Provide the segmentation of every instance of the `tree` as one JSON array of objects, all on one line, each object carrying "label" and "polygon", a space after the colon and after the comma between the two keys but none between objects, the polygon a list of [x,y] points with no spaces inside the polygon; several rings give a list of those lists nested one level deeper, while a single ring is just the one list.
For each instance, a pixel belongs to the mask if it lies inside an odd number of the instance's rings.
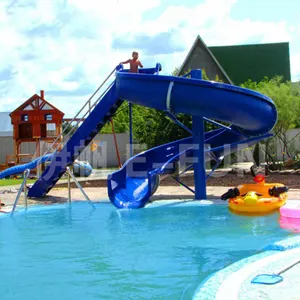
[{"label": "tree", "polygon": [[263,142],[266,146],[265,157],[267,163],[271,163],[275,164],[276,156],[276,139],[280,140],[283,145],[282,152],[283,160],[285,155],[292,159],[297,153],[297,149],[294,149],[292,141],[289,141],[287,137],[287,130],[298,127],[300,122],[299,118],[300,114],[300,95],[298,90],[294,88],[291,82],[283,82],[282,77],[278,76],[271,79],[265,78],[259,83],[249,80],[240,86],[250,89],[255,90],[271,98],[274,102],[278,112],[277,122],[273,129],[274,137]]},{"label": "tree", "polygon": [[62,125],[62,129],[63,135],[64,137],[70,134],[71,137],[76,130],[77,130],[78,126],[79,125],[74,125],[69,122],[64,122]]}]

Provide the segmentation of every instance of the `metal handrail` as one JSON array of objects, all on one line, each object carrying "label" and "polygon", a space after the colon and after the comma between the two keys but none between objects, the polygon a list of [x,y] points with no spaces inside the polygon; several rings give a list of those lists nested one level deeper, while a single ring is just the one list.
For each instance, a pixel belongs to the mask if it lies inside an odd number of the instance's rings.
[{"label": "metal handrail", "polygon": [[[89,110],[82,116],[80,120],[79,119],[74,127],[72,127],[71,129],[65,137],[65,142],[66,140],[71,134],[75,129],[76,131],[76,127],[75,126],[80,123],[80,122],[84,121],[84,119],[89,112],[90,114],[91,109],[93,109],[99,102],[113,84],[112,82],[107,88],[99,97],[93,104],[92,106],[89,106]],[[57,150],[58,145],[55,149],[53,150]],[[45,155],[48,153],[43,154]]]},{"label": "metal handrail", "polygon": [[13,215],[17,205],[22,192],[22,190],[24,190],[24,194],[25,210],[26,211],[28,207],[27,196],[27,188],[26,184],[30,173],[30,169],[26,169],[24,172],[24,177],[23,181],[19,190],[16,198],[11,212],[11,216]]},{"label": "metal handrail", "polygon": [[192,135],[193,135],[193,131],[186,126],[176,118],[176,116],[172,113],[168,111],[165,112],[168,117],[174,122],[181,127],[186,131],[188,132]]},{"label": "metal handrail", "polygon": [[71,184],[70,179],[72,178],[76,185],[79,189],[85,198],[94,209],[96,208],[95,206],[83,189],[79,182],[77,180],[74,175],[71,171],[69,167],[68,166],[66,172],[68,175],[68,199],[69,205],[71,202]]},{"label": "metal handrail", "polygon": [[[107,91],[109,89],[106,89],[104,93],[98,98],[92,106],[91,105],[91,101],[92,99],[98,92],[108,80],[112,75],[115,71],[115,67],[102,83],[96,90],[92,95],[85,103],[82,107],[69,123],[64,129],[62,132],[47,149],[42,156],[42,157],[46,155],[51,149],[59,140],[67,130],[70,126],[76,119],[86,106],[88,105],[89,107],[88,111],[85,114],[79,121],[77,121],[76,125],[81,122],[84,117],[87,113],[88,112],[92,111],[91,110],[95,105]],[[73,127],[69,133],[68,133],[67,137],[73,129]],[[56,150],[58,146],[56,146],[55,150]],[[61,142],[60,142],[59,145],[63,143]],[[109,88],[111,86],[110,84]]]}]

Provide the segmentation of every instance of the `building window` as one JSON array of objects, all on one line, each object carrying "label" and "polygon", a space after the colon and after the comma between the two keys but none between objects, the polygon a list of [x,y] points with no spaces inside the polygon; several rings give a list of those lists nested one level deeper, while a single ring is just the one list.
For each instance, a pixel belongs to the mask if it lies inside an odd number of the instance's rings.
[{"label": "building window", "polygon": [[21,120],[25,122],[28,122],[29,120],[29,118],[27,114],[25,114],[21,116]]},{"label": "building window", "polygon": [[52,121],[52,114],[45,114],[45,120],[48,121]]}]

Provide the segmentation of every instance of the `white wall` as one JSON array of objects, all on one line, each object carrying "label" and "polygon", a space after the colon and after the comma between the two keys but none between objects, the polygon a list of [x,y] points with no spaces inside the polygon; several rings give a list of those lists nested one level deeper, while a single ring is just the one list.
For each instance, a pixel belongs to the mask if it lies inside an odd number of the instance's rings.
[{"label": "white wall", "polygon": [[[291,144],[294,149],[294,151],[290,151],[291,156],[295,152],[300,152],[300,129],[292,129],[287,131],[287,140],[290,141],[290,146]],[[284,145],[282,141],[280,141],[277,137],[276,141],[276,145],[275,154],[274,158],[278,161],[284,161],[288,159],[288,157],[284,152]],[[253,145],[251,150],[245,150],[240,152],[239,155],[239,159],[244,162],[253,162],[253,153],[255,145]],[[261,162],[263,162],[265,156],[263,146],[262,146],[260,150],[262,150],[260,152]]]},{"label": "white wall", "polygon": [[[100,144],[95,151],[92,151],[90,147],[92,143],[82,152],[79,158],[81,160],[85,160],[89,161],[91,165],[95,168],[106,167],[117,167],[118,163],[114,141],[112,134],[98,134],[93,141],[96,144]],[[6,160],[6,154],[14,154],[13,143],[13,139],[10,135],[9,137],[0,137],[0,164],[4,164]],[[117,142],[118,144],[121,161],[123,164],[125,162],[128,154],[127,151],[129,140],[129,135],[125,133],[120,134],[116,134]],[[21,143],[21,152],[22,154],[26,153],[33,154],[35,153],[35,143]],[[41,146],[41,153],[47,149],[47,146],[44,142]],[[24,157],[24,163],[26,160]]]},{"label": "white wall", "polygon": [[[6,137],[2,136],[0,136],[0,164],[4,164],[6,161],[6,155],[13,155],[14,153],[13,141],[13,137],[11,136]],[[26,154],[31,154],[35,153],[35,143],[22,143],[21,146],[21,153]],[[26,160],[24,157],[24,162],[28,161],[28,157]]]},{"label": "white wall", "polygon": [[[290,141],[290,147],[296,149],[294,150],[300,152],[300,129],[292,129],[287,132],[287,140]],[[277,140],[277,151],[276,155],[278,160],[285,160],[289,157],[285,154],[283,154],[284,150],[284,143],[279,140]]]},{"label": "white wall", "polygon": [[[93,168],[97,168],[116,167],[118,166],[118,162],[116,150],[114,140],[112,134],[98,134],[94,139],[92,143],[80,154],[79,160],[87,161],[91,164]],[[121,134],[116,134],[116,136],[120,157],[122,165],[127,159],[128,155],[129,136],[126,132]],[[97,146],[96,150],[92,151],[91,146],[94,142]]]}]

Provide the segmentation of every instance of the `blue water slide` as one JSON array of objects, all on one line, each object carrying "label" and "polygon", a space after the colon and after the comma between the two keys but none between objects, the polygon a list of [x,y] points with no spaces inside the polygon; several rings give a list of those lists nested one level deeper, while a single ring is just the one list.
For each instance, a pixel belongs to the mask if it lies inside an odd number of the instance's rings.
[{"label": "blue water slide", "polygon": [[[270,132],[275,124],[277,119],[276,107],[271,99],[259,93],[239,87],[221,83],[211,82],[203,80],[178,77],[143,74],[135,74],[123,72],[117,72],[116,87],[118,97],[137,104],[169,112],[173,114],[182,113],[208,118],[233,124],[228,128],[221,128],[205,133],[205,160],[213,159],[217,161],[227,153],[229,146],[231,153],[248,147],[262,140],[271,136]],[[118,208],[139,208],[145,205],[157,188],[158,176],[172,174],[178,171],[178,162],[183,163],[187,166],[192,164],[191,160],[194,156],[193,137],[187,138],[156,147],[130,158],[121,169],[108,176],[108,193],[111,202]]]},{"label": "blue water slide", "polygon": [[[35,198],[41,197],[46,195],[66,171],[67,167],[73,164],[74,161],[99,132],[101,129],[117,110],[124,101],[118,97],[116,90],[116,83],[114,80],[100,100],[91,111],[80,126],[74,133],[63,147],[61,151],[55,153],[51,161],[51,163],[45,170],[41,176],[29,190],[28,193],[28,197]],[[146,68],[141,71],[144,74],[153,74],[158,72],[159,64],[154,68]],[[117,69],[123,69],[118,66]]]},{"label": "blue water slide", "polygon": [[37,167],[37,165],[41,164],[52,159],[53,154],[48,154],[42,157],[39,157],[28,163],[20,165],[17,165],[0,172],[0,179],[2,179],[12,175],[19,174],[23,173],[26,169],[33,169]]}]

